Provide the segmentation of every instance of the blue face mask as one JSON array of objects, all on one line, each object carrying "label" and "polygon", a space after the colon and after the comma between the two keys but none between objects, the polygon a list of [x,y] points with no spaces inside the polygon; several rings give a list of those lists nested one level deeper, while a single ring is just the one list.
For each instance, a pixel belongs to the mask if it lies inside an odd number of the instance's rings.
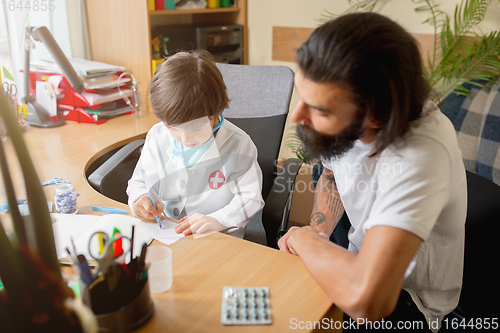
[{"label": "blue face mask", "polygon": [[[174,156],[178,156],[182,154],[186,168],[190,168],[196,164],[203,154],[207,151],[214,140],[214,135],[208,141],[199,146],[191,148],[185,147],[184,144],[180,143],[174,139],[174,143],[172,153]],[[214,133],[221,127],[224,122],[224,117],[221,113],[221,119],[219,123],[212,129],[212,133]]]}]

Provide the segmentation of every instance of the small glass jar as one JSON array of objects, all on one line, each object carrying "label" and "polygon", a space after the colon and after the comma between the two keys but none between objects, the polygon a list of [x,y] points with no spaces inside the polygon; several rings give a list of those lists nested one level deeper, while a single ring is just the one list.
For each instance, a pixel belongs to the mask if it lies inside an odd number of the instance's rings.
[{"label": "small glass jar", "polygon": [[76,214],[78,210],[76,202],[77,194],[72,185],[70,184],[58,184],[55,190],[55,204],[57,213],[66,214]]}]

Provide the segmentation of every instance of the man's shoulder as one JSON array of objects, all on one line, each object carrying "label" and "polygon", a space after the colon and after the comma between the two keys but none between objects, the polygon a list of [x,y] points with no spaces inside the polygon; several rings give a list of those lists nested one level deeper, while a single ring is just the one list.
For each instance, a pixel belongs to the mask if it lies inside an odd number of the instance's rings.
[{"label": "man's shoulder", "polygon": [[451,155],[460,154],[456,132],[450,120],[442,113],[438,107],[434,105],[435,107],[424,111],[421,117],[417,120],[413,121],[408,132],[404,137],[400,145],[396,144],[391,148],[398,150],[407,150],[416,151],[423,150],[427,152],[434,151],[437,153],[444,152]]}]

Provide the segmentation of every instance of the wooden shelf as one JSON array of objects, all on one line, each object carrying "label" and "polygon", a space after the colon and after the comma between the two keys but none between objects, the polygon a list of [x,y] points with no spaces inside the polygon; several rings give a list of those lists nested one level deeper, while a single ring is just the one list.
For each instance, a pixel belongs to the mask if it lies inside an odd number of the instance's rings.
[{"label": "wooden shelf", "polygon": [[149,11],[149,15],[151,16],[158,15],[172,15],[195,14],[200,14],[221,13],[236,12],[240,11],[240,7],[226,7],[222,8],[213,8],[215,9],[208,8],[204,9],[184,10],[161,10]]},{"label": "wooden shelf", "polygon": [[248,0],[237,0],[237,7],[212,8],[192,10],[184,10],[180,9],[174,10],[148,11],[147,0],[86,0],[92,56],[92,60],[122,66],[134,74],[140,83],[140,92],[146,102],[146,109],[151,110],[148,95],[148,84],[151,79],[152,56],[151,39],[152,24],[194,24],[205,23],[223,25],[239,24],[243,26],[243,63],[248,64],[247,19],[247,6]]}]

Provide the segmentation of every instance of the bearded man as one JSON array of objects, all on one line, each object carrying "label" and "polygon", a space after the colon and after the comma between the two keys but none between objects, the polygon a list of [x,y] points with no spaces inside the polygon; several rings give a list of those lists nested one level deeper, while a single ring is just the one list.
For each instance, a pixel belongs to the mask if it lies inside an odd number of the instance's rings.
[{"label": "bearded man", "polygon": [[[295,88],[301,98],[291,116],[309,157],[320,159],[325,169],[318,181],[310,226],[299,228],[293,227],[279,240],[280,250],[298,255],[307,269],[332,300],[346,315],[345,320],[356,320],[360,324],[378,321],[392,322],[395,328],[398,321],[412,320],[422,322],[422,331],[437,331],[442,318],[457,306],[462,284],[465,221],[467,201],[465,172],[454,128],[451,123],[429,99],[430,90],[423,74],[421,57],[415,39],[400,26],[386,17],[373,13],[358,13],[342,16],[317,28],[296,54],[299,69],[295,78]],[[345,211],[351,223],[348,250],[331,242],[329,237]],[[365,330],[374,325],[364,325]]]}]

